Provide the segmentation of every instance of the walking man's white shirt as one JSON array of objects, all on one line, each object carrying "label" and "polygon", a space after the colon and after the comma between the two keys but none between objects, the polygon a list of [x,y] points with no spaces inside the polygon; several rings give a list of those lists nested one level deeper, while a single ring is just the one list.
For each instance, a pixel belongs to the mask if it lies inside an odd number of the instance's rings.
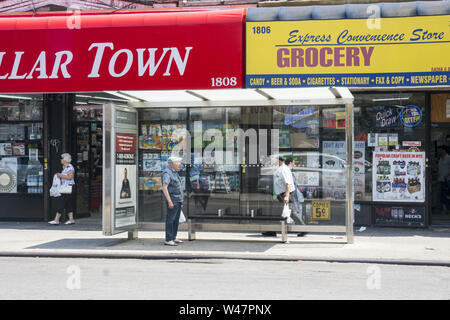
[{"label": "walking man's white shirt", "polygon": [[290,192],[291,192],[296,189],[295,188],[293,179],[291,171],[289,167],[283,163],[282,165],[278,167],[275,173],[275,176],[274,191],[276,195],[286,192],[286,184],[290,185],[289,186]]}]

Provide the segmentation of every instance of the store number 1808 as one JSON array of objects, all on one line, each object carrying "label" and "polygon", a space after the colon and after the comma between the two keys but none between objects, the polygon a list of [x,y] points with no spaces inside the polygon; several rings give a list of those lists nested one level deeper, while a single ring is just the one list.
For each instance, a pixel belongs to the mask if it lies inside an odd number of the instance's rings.
[{"label": "store number 1808", "polygon": [[235,77],[214,77],[216,78],[211,78],[211,86],[214,87],[233,87],[237,85],[237,78]]}]

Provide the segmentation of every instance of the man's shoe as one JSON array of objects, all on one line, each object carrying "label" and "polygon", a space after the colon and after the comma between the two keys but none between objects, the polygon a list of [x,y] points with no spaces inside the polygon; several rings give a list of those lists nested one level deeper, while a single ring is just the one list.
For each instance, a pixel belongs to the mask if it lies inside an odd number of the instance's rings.
[{"label": "man's shoe", "polygon": [[299,237],[303,237],[308,233],[306,232],[301,232],[296,235]]},{"label": "man's shoe", "polygon": [[173,241],[165,241],[165,243],[163,244],[170,246],[177,246],[177,244]]},{"label": "man's shoe", "polygon": [[276,236],[276,232],[272,231],[268,231],[266,232],[262,232],[262,235],[266,237],[274,237]]},{"label": "man's shoe", "polygon": [[183,243],[183,241],[178,239],[176,239],[173,241],[177,244],[179,244]]},{"label": "man's shoe", "polygon": [[59,223],[57,223],[57,222],[53,220],[53,221],[48,222],[48,224],[53,225],[59,225]]}]

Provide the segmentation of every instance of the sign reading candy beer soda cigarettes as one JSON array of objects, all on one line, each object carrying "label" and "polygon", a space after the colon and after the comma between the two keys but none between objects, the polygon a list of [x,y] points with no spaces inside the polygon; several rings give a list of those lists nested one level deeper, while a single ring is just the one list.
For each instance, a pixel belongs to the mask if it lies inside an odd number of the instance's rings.
[{"label": "sign reading candy beer soda cigarettes", "polygon": [[399,87],[450,86],[450,43],[449,14],[440,16],[424,16],[393,18],[381,18],[379,30],[368,24],[369,19],[320,20],[294,21],[246,22],[246,86],[251,88],[262,87],[302,87],[325,86],[366,87]]}]

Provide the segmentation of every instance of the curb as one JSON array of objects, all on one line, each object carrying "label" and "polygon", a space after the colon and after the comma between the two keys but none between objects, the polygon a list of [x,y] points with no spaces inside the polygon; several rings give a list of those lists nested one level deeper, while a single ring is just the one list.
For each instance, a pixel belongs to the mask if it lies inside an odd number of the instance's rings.
[{"label": "curb", "polygon": [[450,267],[450,261],[445,261],[397,259],[374,259],[344,258],[328,257],[324,258],[295,256],[284,256],[248,254],[201,254],[175,253],[171,254],[164,252],[165,253],[148,252],[144,253],[140,252],[122,252],[118,253],[114,252],[60,251],[6,251],[0,252],[0,257],[19,257],[50,258],[74,258],[119,259],[165,260],[169,260],[173,259],[184,260],[216,259],[237,260],[272,261],[297,262],[318,262],[341,263],[381,264],[394,265],[429,266],[433,266]]}]

